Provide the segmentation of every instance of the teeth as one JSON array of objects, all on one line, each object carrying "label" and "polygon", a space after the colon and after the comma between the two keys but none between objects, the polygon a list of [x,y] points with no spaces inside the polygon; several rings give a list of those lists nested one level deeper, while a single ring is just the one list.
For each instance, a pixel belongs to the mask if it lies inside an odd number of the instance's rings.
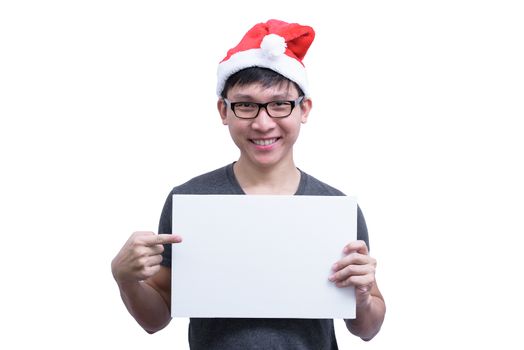
[{"label": "teeth", "polygon": [[275,138],[271,139],[261,140],[253,140],[253,141],[256,145],[265,146],[275,143],[278,140]]}]

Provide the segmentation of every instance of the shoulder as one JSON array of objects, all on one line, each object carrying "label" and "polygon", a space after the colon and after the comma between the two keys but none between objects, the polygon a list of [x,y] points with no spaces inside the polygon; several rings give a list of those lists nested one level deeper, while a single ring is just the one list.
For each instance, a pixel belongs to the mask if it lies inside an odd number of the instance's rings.
[{"label": "shoulder", "polygon": [[337,196],[344,196],[345,194],[341,191],[310,175],[301,170],[300,169],[303,179],[302,188],[299,194],[308,195],[316,195]]},{"label": "shoulder", "polygon": [[[228,166],[223,167],[195,177],[184,183],[173,188],[169,193],[165,201],[161,217],[161,225],[171,225],[172,197],[175,194],[216,194],[217,188],[227,188],[227,170]],[[167,232],[167,226],[162,228],[159,232]]]},{"label": "shoulder", "polygon": [[227,194],[234,191],[234,185],[231,178],[231,164],[225,166],[206,173],[195,177],[184,183],[173,188],[170,194]]}]

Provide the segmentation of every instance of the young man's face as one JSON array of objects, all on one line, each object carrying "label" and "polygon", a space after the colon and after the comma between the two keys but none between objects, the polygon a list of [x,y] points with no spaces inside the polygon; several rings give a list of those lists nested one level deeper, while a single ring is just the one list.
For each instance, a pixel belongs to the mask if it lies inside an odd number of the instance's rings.
[{"label": "young man's face", "polygon": [[[289,116],[284,118],[271,118],[265,109],[261,107],[256,119],[239,119],[222,99],[218,99],[218,108],[224,125],[228,125],[231,137],[241,152],[240,161],[259,167],[269,167],[293,161],[292,150],[294,144],[298,137],[301,123],[305,123],[312,105],[309,99],[304,100],[301,104],[297,104]],[[231,87],[227,94],[227,98],[231,103],[238,102],[248,102],[265,103],[273,101],[293,101],[299,97],[298,92],[293,84],[282,84],[268,88],[256,83],[251,85]]]}]

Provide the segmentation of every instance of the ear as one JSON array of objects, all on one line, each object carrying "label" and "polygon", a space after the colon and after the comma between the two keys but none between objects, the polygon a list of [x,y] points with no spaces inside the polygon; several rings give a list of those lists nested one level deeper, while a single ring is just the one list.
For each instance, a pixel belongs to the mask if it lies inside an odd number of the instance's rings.
[{"label": "ear", "polygon": [[220,115],[223,124],[225,125],[229,124],[227,122],[227,106],[223,99],[221,98],[219,98],[217,102],[217,109]]},{"label": "ear", "polygon": [[312,100],[309,98],[305,98],[302,102],[300,106],[301,108],[301,123],[304,124],[306,123],[310,112],[312,108]]}]

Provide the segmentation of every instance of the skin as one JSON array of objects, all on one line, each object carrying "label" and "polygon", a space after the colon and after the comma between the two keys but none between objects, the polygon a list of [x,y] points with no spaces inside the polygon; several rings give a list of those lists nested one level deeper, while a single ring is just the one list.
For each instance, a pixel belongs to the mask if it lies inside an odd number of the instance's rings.
[{"label": "skin", "polygon": [[119,288],[122,299],[129,312],[147,332],[153,333],[165,327],[171,321],[170,310],[171,280],[171,270],[159,264],[162,260],[163,244],[177,244],[182,242],[182,238],[178,235],[164,234],[157,235],[153,232],[140,232],[133,233],[112,261],[111,267],[114,278]]},{"label": "skin", "polygon": [[[299,135],[301,124],[306,123],[313,104],[310,99],[305,99],[300,105],[296,106],[289,117],[278,119],[269,117],[265,109],[261,109],[257,118],[250,120],[243,120],[236,117],[223,100],[219,98],[217,108],[223,124],[228,127],[232,138],[240,151],[240,156],[234,167],[235,175],[240,185],[247,194],[294,194],[298,188],[300,176],[293,159],[293,147]],[[179,244],[183,239],[177,235],[161,234],[157,235],[152,232],[134,232],[112,262],[112,272],[120,290],[123,301],[130,313],[145,330],[152,333],[164,328],[170,321],[171,270],[160,265],[163,248],[162,244]],[[332,274],[326,277],[339,288],[355,286],[356,308],[356,318],[345,322],[349,331],[365,340],[369,340],[377,334],[382,324],[386,310],[384,301],[375,279],[376,260],[370,256],[365,241],[357,241],[348,243],[343,249],[343,257],[332,266]],[[277,100],[295,100],[299,95],[293,84],[284,84],[267,88],[255,83],[247,86],[234,86],[228,91],[227,98],[233,102],[251,102],[264,103]],[[254,140],[272,140],[271,145],[257,145]]]},{"label": "skin", "polygon": [[[299,135],[301,124],[306,123],[313,103],[308,99],[294,109],[291,115],[285,118],[270,118],[265,109],[261,109],[256,119],[246,120],[237,118],[223,100],[219,98],[217,106],[223,124],[228,126],[230,134],[234,142],[240,150],[240,157],[234,166],[235,175],[244,191],[249,194],[295,194],[300,180],[300,173],[294,164],[293,155],[293,147]],[[234,86],[228,92],[227,98],[233,102],[254,102],[263,103],[278,100],[294,100],[299,96],[296,89],[291,83],[267,88],[257,84],[247,86]],[[276,138],[276,142],[268,146],[258,146],[252,140],[270,140]]]},{"label": "skin", "polygon": [[332,268],[333,273],[328,279],[341,288],[351,286],[355,286],[356,310],[356,318],[345,320],[346,327],[352,333],[360,337],[364,340],[370,340],[377,334],[380,329],[384,319],[386,309],[384,299],[378,288],[375,278],[376,260],[370,256],[366,243],[360,240],[349,243],[344,247],[343,252],[345,256],[334,264]]}]

